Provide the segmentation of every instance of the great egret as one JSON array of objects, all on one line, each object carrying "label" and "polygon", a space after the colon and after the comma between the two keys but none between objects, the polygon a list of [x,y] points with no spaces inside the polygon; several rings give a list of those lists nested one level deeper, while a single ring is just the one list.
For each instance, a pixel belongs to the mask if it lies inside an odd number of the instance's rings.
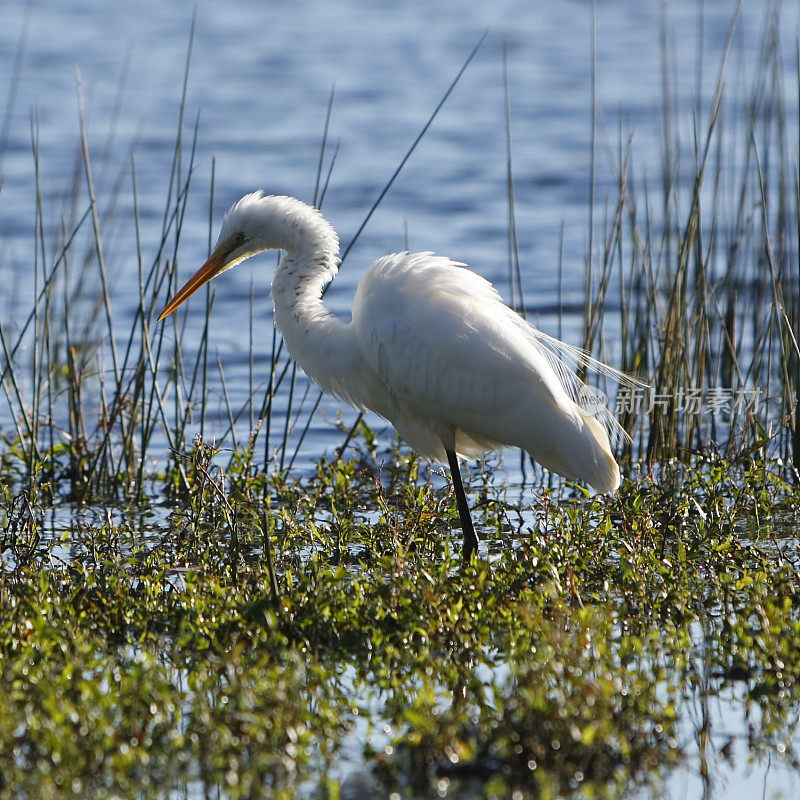
[{"label": "great egret", "polygon": [[166,317],[209,280],[259,252],[272,249],[285,251],[271,285],[275,321],[293,358],[321,389],[360,409],[370,409],[391,422],[404,440],[422,456],[449,462],[464,538],[463,559],[468,560],[478,544],[460,474],[458,457],[474,457],[510,444],[522,448],[544,467],[567,478],[585,481],[601,493],[615,491],[621,475],[610,447],[608,430],[622,430],[607,408],[596,403],[596,393],[576,378],[565,362],[573,358],[626,384],[630,379],[584,353],[538,331],[506,305],[490,283],[461,264],[429,252],[389,254],[377,260],[360,278],[349,323],[333,315],[322,303],[323,288],[338,274],[339,236],[317,209],[289,196],[268,196],[259,190],[240,199],[225,213],[216,247],[206,262],[168,303],[158,320]]}]

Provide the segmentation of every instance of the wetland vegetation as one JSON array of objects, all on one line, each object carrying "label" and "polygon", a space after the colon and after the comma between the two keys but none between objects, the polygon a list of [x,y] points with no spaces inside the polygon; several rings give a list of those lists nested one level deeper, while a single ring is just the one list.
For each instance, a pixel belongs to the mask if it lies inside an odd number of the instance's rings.
[{"label": "wetland vegetation", "polygon": [[[0,798],[361,797],[610,798],[669,795],[669,775],[687,769],[711,797],[717,774],[743,760],[792,773],[800,767],[795,729],[800,711],[800,569],[796,535],[800,446],[794,412],[800,386],[800,182],[774,30],[778,16],[766,22],[762,62],[743,93],[727,97],[725,59],[711,106],[686,110],[671,93],[665,54],[664,155],[656,183],[640,179],[626,135],[620,136],[617,192],[588,236],[584,345],[602,357],[618,331],[620,366],[652,384],[641,404],[617,403],[631,440],[620,447],[627,478],[614,497],[595,496],[524,466],[524,485],[506,485],[492,460],[468,473],[468,492],[485,542],[473,563],[461,566],[455,504],[441,474],[373,425],[342,426],[343,451],[299,470],[295,457],[320,402],[297,391],[294,369],[274,337],[265,388],[243,409],[232,408],[221,369],[212,363],[207,324],[199,348],[185,348],[181,320],[154,328],[154,314],[173,285],[198,129],[179,126],[159,245],[149,264],[138,247],[140,297],[123,329],[112,312],[102,234],[115,207],[98,205],[85,126],[71,210],[51,241],[39,207],[32,248],[36,280],[30,313],[0,325],[4,425],[0,437]],[[229,433],[213,442],[204,440],[209,391],[216,380]],[[513,166],[509,157],[509,256],[514,286],[525,284],[514,255]],[[134,197],[131,224],[141,245],[134,158],[125,170]],[[321,199],[335,160],[323,146],[317,184]],[[716,408],[687,406],[687,390],[700,405],[716,395]],[[690,145],[676,131],[689,115]]]},{"label": "wetland vegetation", "polygon": [[[643,783],[654,788],[687,753],[699,753],[706,776],[744,743],[752,758],[776,758],[788,769],[797,769],[794,733],[800,696],[800,625],[796,542],[788,530],[799,498],[795,483],[762,462],[696,458],[626,482],[617,498],[590,498],[579,490],[545,490],[527,512],[484,474],[474,474],[471,488],[480,505],[487,550],[466,568],[448,526],[458,518],[448,491],[419,482],[421,464],[408,452],[368,448],[360,438],[357,453],[344,461],[321,461],[316,474],[295,479],[214,466],[210,449],[200,445],[185,457],[189,492],[172,482],[167,522],[142,526],[140,512],[79,526],[43,539],[35,498],[10,504],[5,521],[2,603],[3,704],[0,710],[0,772],[7,797],[143,797],[188,796],[353,797],[364,791],[390,796],[621,797]],[[737,728],[717,728],[710,704],[731,701]]]}]

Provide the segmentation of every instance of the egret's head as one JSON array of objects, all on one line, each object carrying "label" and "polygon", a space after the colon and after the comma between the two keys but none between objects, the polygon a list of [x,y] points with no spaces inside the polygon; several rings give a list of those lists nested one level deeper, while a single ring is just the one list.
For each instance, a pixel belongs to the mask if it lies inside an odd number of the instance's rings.
[{"label": "egret's head", "polygon": [[225,259],[225,266],[221,271],[229,269],[251,256],[269,249],[282,249],[282,244],[270,222],[274,214],[272,207],[273,196],[265,196],[262,189],[244,196],[230,207],[224,216],[215,250],[221,252]]},{"label": "egret's head", "polygon": [[317,210],[292,197],[267,195],[260,190],[243,197],[228,209],[224,217],[216,247],[206,262],[168,303],[158,319],[162,320],[211,279],[258,253],[272,249],[295,252],[304,250],[338,252],[338,238],[332,228]]},{"label": "egret's head", "polygon": [[170,300],[158,318],[161,321],[204,285],[216,276],[240,263],[247,258],[267,248],[260,246],[255,216],[253,212],[257,202],[263,196],[263,192],[259,191],[245,196],[231,207],[225,214],[217,243],[212,253],[204,264]]}]

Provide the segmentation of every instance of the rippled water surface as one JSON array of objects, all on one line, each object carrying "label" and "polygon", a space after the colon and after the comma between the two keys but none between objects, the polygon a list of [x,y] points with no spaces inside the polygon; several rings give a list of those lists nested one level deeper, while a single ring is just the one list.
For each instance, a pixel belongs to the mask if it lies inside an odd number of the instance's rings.
[{"label": "rippled water surface", "polygon": [[[589,2],[532,3],[519,0],[484,2],[336,2],[200,2],[186,92],[184,135],[190,140],[198,123],[192,185],[178,255],[178,272],[183,278],[204,260],[209,240],[209,200],[214,169],[213,238],[224,208],[244,193],[259,188],[312,201],[328,100],[335,90],[325,164],[336,154],[323,210],[347,244],[472,49],[486,32],[479,52],[345,262],[327,302],[346,314],[361,269],[381,254],[407,248],[430,249],[469,263],[509,298],[507,164],[502,43],[507,44],[516,220],[527,306],[544,330],[578,344],[592,192],[592,28]],[[0,161],[1,316],[8,331],[20,327],[31,306],[36,192],[34,140],[46,239],[50,242],[72,212],[72,187],[84,180],[79,152],[78,83],[83,95],[116,324],[123,330],[136,310],[138,283],[131,153],[135,167],[143,262],[148,265],[157,253],[173,155],[194,4],[148,0],[125,4],[72,0],[5,1],[0,32],[0,102],[5,98]],[[599,227],[615,194],[615,166],[630,135],[638,176],[657,175],[662,151],[662,37],[668,40],[668,80],[680,112],[675,121],[686,147],[691,147],[691,99],[706,119],[735,4],[718,0],[661,3],[611,0],[597,4],[595,218]],[[232,407],[244,406],[249,396],[249,302],[253,289],[256,354],[271,348],[272,326],[267,290],[274,257],[262,256],[219,280],[212,322],[213,357],[221,362]],[[758,62],[767,3],[745,0],[733,41],[727,84],[746,98],[749,74]],[[796,777],[768,764],[748,768],[745,757],[723,780],[728,798],[750,798],[781,790],[787,798],[799,792]],[[789,125],[798,125],[794,51],[800,10],[786,2],[781,22]],[[325,400],[298,462],[302,468],[342,439],[331,423],[342,409]],[[670,784],[675,798],[708,796],[708,786],[689,768]],[[187,307],[187,349],[197,342],[205,320],[201,301]],[[264,390],[268,357],[256,357],[253,381]],[[225,428],[221,387],[216,384],[212,401]],[[618,344],[609,330],[606,355],[613,363]],[[743,723],[719,714],[737,730]]]},{"label": "rippled water surface", "polygon": [[[508,299],[508,216],[502,44],[507,42],[515,200],[523,283],[528,307],[544,329],[578,344],[589,231],[592,136],[592,32],[590,3],[537,4],[507,0],[493,3],[297,3],[237,2],[199,5],[185,105],[186,138],[198,121],[193,181],[179,247],[179,277],[186,277],[205,257],[210,236],[208,218],[212,162],[215,166],[213,237],[225,207],[255,187],[312,200],[328,99],[335,88],[326,163],[337,153],[323,208],[346,245],[476,42],[487,33],[479,53],[367,227],[328,296],[332,306],[346,314],[361,269],[381,254],[406,248],[430,249],[464,261],[493,281]],[[0,234],[7,256],[0,263],[5,288],[0,310],[10,331],[30,309],[35,202],[32,128],[37,142],[45,233],[50,242],[73,212],[71,188],[82,180],[76,86],[80,77],[104,236],[115,324],[124,331],[137,299],[138,283],[130,152],[135,160],[143,264],[150,264],[158,248],[178,120],[193,6],[145,2],[125,7],[88,2],[11,2],[5,4],[0,50],[9,100],[4,126]],[[735,6],[734,2],[599,3],[596,24],[596,89],[598,113],[594,194],[597,233],[615,192],[615,169],[623,143],[631,136],[637,175],[657,174],[662,144],[662,37],[668,40],[670,90],[681,110],[674,124],[691,153],[691,100],[697,98],[705,119]],[[265,255],[218,282],[212,339],[235,409],[247,403],[249,331],[242,321],[253,289],[257,356],[271,347],[271,312],[266,290],[275,259]],[[748,73],[758,61],[767,4],[747,1],[743,6],[729,63],[728,84],[747,98]],[[336,442],[326,421],[339,412],[328,402],[302,451],[308,459]],[[198,301],[188,309],[188,333],[196,340],[205,319]],[[793,46],[786,46],[787,107],[797,108],[791,89]],[[786,7],[781,30],[793,42],[798,9]],[[605,357],[615,361],[614,330],[607,331]],[[263,385],[267,361],[256,359],[254,381]]]}]

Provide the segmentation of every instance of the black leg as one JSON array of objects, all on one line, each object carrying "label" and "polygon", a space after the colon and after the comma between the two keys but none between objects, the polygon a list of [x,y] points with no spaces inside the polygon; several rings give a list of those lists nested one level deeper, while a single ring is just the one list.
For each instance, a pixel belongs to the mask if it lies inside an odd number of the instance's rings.
[{"label": "black leg", "polygon": [[464,539],[463,552],[463,561],[468,563],[472,554],[477,548],[479,540],[474,529],[462,481],[457,457],[454,451],[446,450],[453,482]]}]

